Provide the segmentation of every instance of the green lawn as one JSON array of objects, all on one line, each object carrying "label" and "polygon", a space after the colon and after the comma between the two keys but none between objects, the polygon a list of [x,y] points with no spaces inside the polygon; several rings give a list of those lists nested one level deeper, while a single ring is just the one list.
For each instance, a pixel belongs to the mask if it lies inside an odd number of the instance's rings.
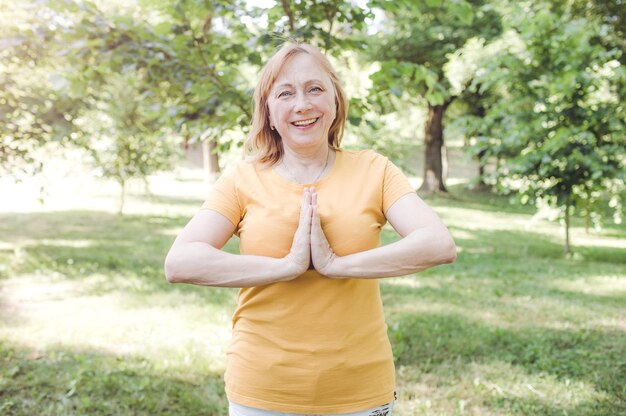
[{"label": "green lawn", "polygon": [[[533,218],[533,211],[485,193],[472,193],[457,186],[451,196],[428,199],[453,232],[459,249],[458,262],[409,277],[383,280],[382,289],[398,375],[397,415],[626,415],[626,227],[613,226],[585,235],[582,221],[576,220],[573,232],[574,256],[563,258],[560,225]],[[226,415],[226,402],[222,382],[230,318],[235,306],[236,290],[166,284],[162,271],[163,258],[175,235],[202,200],[156,193],[152,198],[132,194],[128,202],[140,207],[122,218],[109,210],[73,209],[46,211],[0,212],[0,415]],[[392,241],[393,233],[387,229],[383,240]],[[228,249],[236,251],[236,241],[230,241]]]}]

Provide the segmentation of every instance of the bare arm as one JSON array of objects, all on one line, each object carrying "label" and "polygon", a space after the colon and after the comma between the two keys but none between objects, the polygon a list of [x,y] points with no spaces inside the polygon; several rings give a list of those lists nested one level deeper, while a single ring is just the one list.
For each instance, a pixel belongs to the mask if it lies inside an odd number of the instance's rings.
[{"label": "bare arm", "polygon": [[321,227],[316,205],[316,196],[314,192],[313,197],[313,220],[311,234],[311,247],[313,264],[320,273],[332,278],[374,278],[400,276],[418,272],[437,265],[452,262],[456,259],[456,246],[448,230],[433,210],[414,193],[402,196],[390,207],[385,215],[389,222],[402,238],[394,243],[377,248],[341,257],[335,255],[330,247]]},{"label": "bare arm", "polygon": [[197,213],[183,229],[168,252],[165,262],[165,272],[167,280],[172,283],[187,283],[210,286],[233,287],[250,287],[291,280],[307,271],[310,261],[311,192],[304,192],[299,225],[295,234],[290,253],[285,258],[276,258],[261,256],[233,254],[220,250],[233,234],[235,227],[227,218],[215,211],[203,210]]}]

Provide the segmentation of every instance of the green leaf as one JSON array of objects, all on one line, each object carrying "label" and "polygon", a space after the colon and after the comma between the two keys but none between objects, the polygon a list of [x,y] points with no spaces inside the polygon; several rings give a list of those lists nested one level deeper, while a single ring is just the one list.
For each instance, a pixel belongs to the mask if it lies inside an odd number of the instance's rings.
[{"label": "green leaf", "polygon": [[430,89],[426,93],[425,97],[428,102],[432,105],[441,105],[444,103],[445,99],[444,95],[441,92]]},{"label": "green leaf", "polygon": [[447,1],[448,10],[451,14],[460,20],[463,24],[467,25],[471,25],[473,21],[474,15],[472,8],[472,6],[465,1]]},{"label": "green leaf", "polygon": [[349,123],[354,126],[358,126],[361,124],[362,118],[363,117],[355,116],[349,116],[348,119]]},{"label": "green leaf", "polygon": [[161,36],[165,35],[173,33],[172,32],[172,26],[173,26],[171,22],[162,22],[157,25],[153,29],[155,34]]},{"label": "green leaf", "polygon": [[401,97],[403,93],[402,90],[396,87],[392,88],[391,87],[390,91],[393,95],[397,97]]}]

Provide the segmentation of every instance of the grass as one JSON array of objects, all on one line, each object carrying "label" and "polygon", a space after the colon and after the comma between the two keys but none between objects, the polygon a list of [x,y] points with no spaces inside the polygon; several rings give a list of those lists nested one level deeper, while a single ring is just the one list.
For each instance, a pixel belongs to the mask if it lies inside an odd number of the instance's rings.
[{"label": "grass", "polygon": [[[0,213],[0,415],[225,415],[227,402],[223,390],[224,359],[236,297],[236,290],[166,284],[161,263],[175,235],[201,203],[201,181],[160,179],[152,197],[145,197],[136,189],[128,199],[130,214],[120,217],[114,213],[115,193],[99,187],[72,201],[50,201],[49,207],[11,205]],[[427,199],[449,226],[459,247],[458,262],[411,276],[380,281],[396,363],[399,399],[396,408],[399,415],[626,415],[626,227],[613,226],[586,236],[582,220],[575,219],[573,232],[574,256],[563,258],[560,225],[534,218],[530,208],[510,205],[506,199],[453,187],[452,196]],[[382,236],[386,243],[396,238],[389,229]],[[228,250],[237,251],[236,240],[230,241]]]}]

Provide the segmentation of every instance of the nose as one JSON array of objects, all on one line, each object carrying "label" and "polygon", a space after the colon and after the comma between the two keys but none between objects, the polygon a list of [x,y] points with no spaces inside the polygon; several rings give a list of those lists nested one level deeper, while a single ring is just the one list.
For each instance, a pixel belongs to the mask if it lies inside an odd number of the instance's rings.
[{"label": "nose", "polygon": [[298,113],[303,113],[311,109],[313,107],[312,106],[309,99],[306,94],[302,93],[301,94],[297,94],[296,99],[295,106],[294,110]]}]

